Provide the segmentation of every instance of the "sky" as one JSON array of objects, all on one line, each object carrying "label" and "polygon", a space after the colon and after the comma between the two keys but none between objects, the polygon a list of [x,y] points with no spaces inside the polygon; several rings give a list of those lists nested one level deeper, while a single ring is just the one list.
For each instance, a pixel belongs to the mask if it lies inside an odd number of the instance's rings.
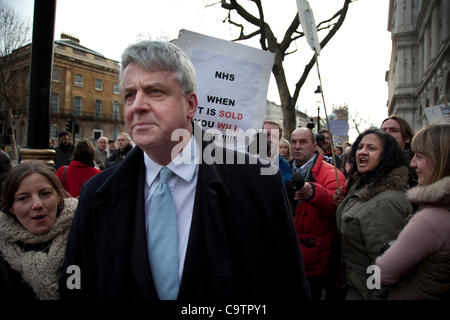
[{"label": "sky", "polygon": [[[179,30],[184,29],[227,40],[236,39],[239,29],[227,23],[222,23],[229,12],[218,5],[208,6],[218,0],[129,0],[125,1],[113,0],[57,0],[55,27],[55,40],[59,39],[62,32],[68,33],[80,39],[80,44],[100,53],[108,58],[120,61],[121,52],[129,45],[139,40],[151,38],[171,40],[177,38]],[[351,115],[363,120],[360,129],[364,129],[371,124],[378,126],[387,115],[388,86],[385,80],[385,74],[389,67],[392,42],[387,27],[389,0],[359,0],[350,4],[346,19],[340,29],[321,52],[319,59],[319,64],[326,106],[329,116],[332,111],[332,107],[347,104]],[[271,27],[277,39],[281,40],[296,12],[296,0],[262,0],[265,18]],[[286,57],[284,65],[289,87],[292,94],[305,66],[311,58],[313,53],[304,38],[299,38],[292,47],[298,51]],[[320,95],[314,93],[319,83],[316,67],[314,67],[300,92],[296,107],[310,116],[317,116],[317,107],[320,106],[320,115],[324,118],[324,110]],[[330,17],[342,6],[344,0],[308,0],[317,24],[321,21]],[[5,0],[9,5],[13,7],[32,24],[34,0]],[[269,87],[267,99],[276,103],[280,103],[275,81],[272,75]],[[259,48],[259,37],[253,40],[240,43]],[[254,12],[255,6],[251,1],[240,0],[249,10]],[[349,122],[351,128],[349,132],[350,142],[356,138],[357,133]],[[320,41],[326,36],[327,31],[321,31],[318,35]]]}]

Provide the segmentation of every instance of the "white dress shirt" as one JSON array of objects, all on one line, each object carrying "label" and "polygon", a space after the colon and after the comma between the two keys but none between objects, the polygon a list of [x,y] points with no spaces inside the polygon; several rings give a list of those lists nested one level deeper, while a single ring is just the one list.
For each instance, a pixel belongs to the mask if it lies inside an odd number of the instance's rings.
[{"label": "white dress shirt", "polygon": [[[183,157],[183,152],[193,150],[190,157],[191,161],[187,163],[174,164],[178,162],[174,158],[167,166],[174,174],[170,179],[168,184],[172,194],[176,207],[178,242],[179,272],[179,279],[181,283],[188,242],[193,212],[196,190],[198,174],[198,162],[193,161],[200,153],[200,149],[192,135],[187,145],[177,157]],[[144,161],[146,169],[145,202],[145,222],[146,226],[150,213],[150,205],[153,193],[159,183],[159,172],[162,166],[154,161],[144,152]]]}]

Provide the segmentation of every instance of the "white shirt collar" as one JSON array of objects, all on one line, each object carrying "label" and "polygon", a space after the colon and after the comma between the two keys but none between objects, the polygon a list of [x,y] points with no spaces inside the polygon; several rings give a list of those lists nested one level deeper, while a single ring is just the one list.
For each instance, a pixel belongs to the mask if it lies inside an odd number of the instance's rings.
[{"label": "white shirt collar", "polygon": [[299,167],[296,164],[294,159],[293,164],[293,169],[296,170],[301,169],[299,168],[303,169],[304,168],[313,161],[316,157],[316,153],[314,153],[313,157],[304,164]]},{"label": "white shirt collar", "polygon": [[[200,148],[193,137],[192,135],[189,142],[177,156],[177,157],[170,162],[167,166],[175,175],[181,178],[187,182],[191,181],[194,175],[199,162],[194,160],[200,155]],[[160,170],[163,166],[154,161],[143,151],[144,157],[144,161],[146,169],[146,183],[147,187],[150,187],[157,177]],[[188,163],[182,161],[184,153],[192,151],[190,155]]]}]

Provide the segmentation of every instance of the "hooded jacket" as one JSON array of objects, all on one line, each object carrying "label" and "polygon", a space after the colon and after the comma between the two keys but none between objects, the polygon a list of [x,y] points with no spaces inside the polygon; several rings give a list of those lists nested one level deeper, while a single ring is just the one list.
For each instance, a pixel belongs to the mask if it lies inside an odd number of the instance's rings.
[{"label": "hooded jacket", "polygon": [[407,191],[407,199],[419,206],[419,210],[414,215],[392,246],[384,255],[377,259],[377,263],[380,267],[382,278],[387,283],[396,282],[390,287],[388,299],[400,300],[449,299],[450,295],[450,198],[450,177],[446,177],[430,185],[416,187]]},{"label": "hooded jacket", "polygon": [[336,213],[337,227],[341,237],[342,255],[344,264],[347,289],[346,299],[352,300],[367,299],[380,299],[383,291],[375,288],[370,289],[367,284],[368,278],[373,274],[368,267],[375,264],[375,260],[381,253],[381,249],[388,243],[397,238],[398,234],[405,224],[406,219],[414,210],[407,199],[405,192],[408,186],[408,169],[405,165],[394,169],[377,182],[358,187],[358,180],[354,183],[349,193],[338,208]]}]

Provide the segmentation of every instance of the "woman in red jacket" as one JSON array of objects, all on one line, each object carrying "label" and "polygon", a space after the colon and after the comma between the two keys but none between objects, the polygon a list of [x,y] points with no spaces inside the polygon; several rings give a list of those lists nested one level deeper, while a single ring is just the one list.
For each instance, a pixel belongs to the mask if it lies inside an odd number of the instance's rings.
[{"label": "woman in red jacket", "polygon": [[95,150],[91,142],[84,140],[78,143],[74,151],[74,160],[72,160],[68,166],[63,166],[59,168],[56,174],[61,181],[65,189],[74,197],[78,197],[82,186],[87,181],[93,176],[102,171],[94,167]]}]

